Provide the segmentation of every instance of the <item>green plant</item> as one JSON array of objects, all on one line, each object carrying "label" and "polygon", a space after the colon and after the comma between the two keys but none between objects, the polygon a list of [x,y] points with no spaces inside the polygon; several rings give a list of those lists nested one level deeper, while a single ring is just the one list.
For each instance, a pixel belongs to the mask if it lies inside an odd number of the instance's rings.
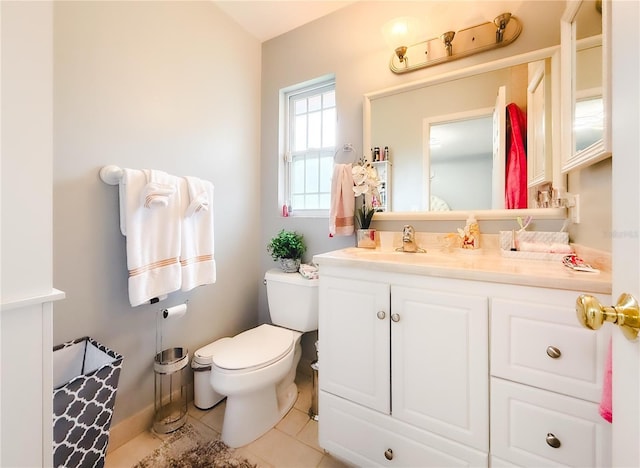
[{"label": "green plant", "polygon": [[293,231],[287,231],[283,229],[274,237],[271,240],[267,246],[267,250],[275,261],[276,260],[283,258],[301,259],[303,255],[306,251],[306,247],[303,236]]},{"label": "green plant", "polygon": [[361,207],[356,210],[356,222],[359,229],[369,229],[372,219],[376,211],[374,208],[368,208],[364,203]]}]

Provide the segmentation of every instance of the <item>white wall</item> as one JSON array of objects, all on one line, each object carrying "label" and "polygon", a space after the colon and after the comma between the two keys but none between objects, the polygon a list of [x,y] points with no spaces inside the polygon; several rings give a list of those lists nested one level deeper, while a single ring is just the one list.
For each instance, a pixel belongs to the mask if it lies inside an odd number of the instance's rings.
[{"label": "white wall", "polygon": [[[67,292],[67,299],[55,309],[54,344],[87,335],[124,355],[113,424],[151,407],[154,396],[153,358],[156,352],[156,316],[162,308],[189,300],[187,316],[165,324],[164,347],[186,346],[190,353],[219,337],[234,334],[257,324],[258,292],[261,286],[259,218],[260,181],[259,177],[260,43],[242,30],[211,2],[55,2],[54,11],[54,232],[54,276],[57,286]],[[191,175],[212,181],[215,187],[215,256],[217,263],[217,283],[186,293],[174,293],[163,303],[132,308],[128,301],[125,241],[119,230],[118,187],[104,184],[97,175],[102,166],[110,164],[138,169],[153,168],[180,176]]]}]

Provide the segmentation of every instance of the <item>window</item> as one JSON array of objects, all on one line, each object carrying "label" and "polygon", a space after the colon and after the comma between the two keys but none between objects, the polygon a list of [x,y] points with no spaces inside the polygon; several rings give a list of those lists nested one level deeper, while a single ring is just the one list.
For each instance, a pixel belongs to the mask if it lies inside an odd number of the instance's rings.
[{"label": "window", "polygon": [[287,131],[285,158],[285,201],[292,215],[310,215],[327,214],[330,207],[330,193],[336,135],[336,116],[335,81],[331,79],[285,93],[286,115],[285,119]]}]

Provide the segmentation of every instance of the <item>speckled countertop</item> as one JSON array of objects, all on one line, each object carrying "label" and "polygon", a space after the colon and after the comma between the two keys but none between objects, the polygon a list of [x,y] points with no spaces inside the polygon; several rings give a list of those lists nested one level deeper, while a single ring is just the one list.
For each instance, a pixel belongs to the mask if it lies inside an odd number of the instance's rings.
[{"label": "speckled countertop", "polygon": [[443,243],[443,235],[431,234],[417,235],[418,245],[426,249],[427,253],[407,253],[394,251],[401,242],[397,236],[387,237],[388,241],[378,242],[378,246],[374,249],[352,247],[316,255],[312,259],[320,268],[320,273],[324,265],[365,268],[389,272],[413,274],[447,278],[490,282],[579,291],[604,294],[611,294],[610,260],[607,253],[574,246],[577,253],[593,266],[601,270],[597,273],[572,271],[557,260],[535,260],[516,258],[509,258],[501,255],[496,236],[488,235],[482,237],[483,248],[476,251],[465,251],[461,249],[447,249]]}]

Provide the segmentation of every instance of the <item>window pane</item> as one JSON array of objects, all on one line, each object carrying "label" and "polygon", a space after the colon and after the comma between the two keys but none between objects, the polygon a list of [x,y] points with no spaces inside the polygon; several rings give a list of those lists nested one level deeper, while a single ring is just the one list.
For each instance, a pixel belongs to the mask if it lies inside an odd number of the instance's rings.
[{"label": "window pane", "polygon": [[324,156],[321,160],[320,165],[320,175],[319,179],[320,183],[320,192],[330,192],[331,184],[331,180],[333,169],[333,156],[328,157]]},{"label": "window pane", "polygon": [[325,207],[330,206],[331,201],[330,198],[330,194],[326,193],[328,194],[321,194],[320,197],[320,205],[321,207]]},{"label": "window pane", "polygon": [[335,108],[327,109],[328,110],[323,111],[323,122],[322,147],[335,146],[336,114]]},{"label": "window pane", "polygon": [[307,100],[305,99],[299,99],[295,101],[295,112],[296,116],[297,114],[306,113],[307,111]]},{"label": "window pane", "polygon": [[292,198],[292,208],[295,212],[295,210],[300,210],[305,208],[304,201],[304,195],[294,195]]},{"label": "window pane", "polygon": [[294,137],[295,138],[293,151],[301,151],[307,149],[307,118],[305,114],[300,116],[296,116],[295,120],[295,124]]},{"label": "window pane", "polygon": [[318,192],[319,188],[318,182],[319,172],[319,159],[316,154],[307,158],[306,171],[306,180],[305,191],[308,193]]},{"label": "window pane", "polygon": [[320,94],[309,98],[308,101],[309,108],[309,112],[316,111],[320,110],[322,103]]},{"label": "window pane", "polygon": [[329,91],[331,92],[324,93],[323,96],[323,106],[324,108],[331,107],[335,107],[335,91]]},{"label": "window pane", "polygon": [[305,190],[305,163],[304,159],[295,159],[292,163],[292,173],[291,188],[292,194],[303,193]]},{"label": "window pane", "polygon": [[321,112],[315,112],[308,114],[309,124],[308,148],[321,148],[321,129],[322,131],[321,122]]},{"label": "window pane", "polygon": [[316,209],[320,208],[319,203],[319,198],[317,194],[313,194],[311,195],[307,195],[305,198],[305,205],[306,209]]}]

